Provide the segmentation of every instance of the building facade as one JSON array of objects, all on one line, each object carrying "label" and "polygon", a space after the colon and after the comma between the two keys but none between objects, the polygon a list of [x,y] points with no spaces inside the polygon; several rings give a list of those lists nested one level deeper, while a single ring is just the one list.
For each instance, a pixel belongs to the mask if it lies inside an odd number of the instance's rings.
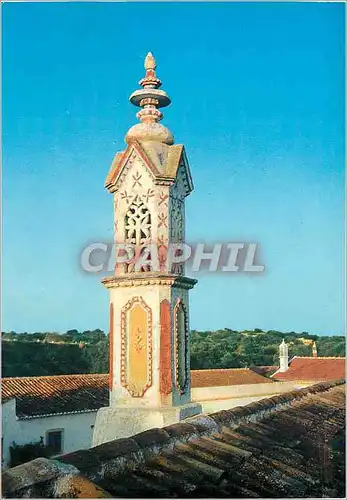
[{"label": "building facade", "polygon": [[14,444],[19,445],[26,445],[30,443],[40,443],[49,446],[54,455],[66,453],[91,446],[93,432],[97,410],[109,403],[109,393],[107,381],[107,375],[99,374],[63,375],[55,376],[2,378],[2,463],[6,466],[10,466],[10,446]]},{"label": "building facade", "polygon": [[18,417],[16,411],[16,399],[10,399],[2,403],[2,465],[4,469],[11,465],[11,460],[10,447],[15,444],[21,446],[31,443],[37,443],[42,442],[45,446],[49,446],[54,452],[56,456],[63,454],[90,447],[92,443],[92,438],[97,410],[85,411],[37,416]]}]

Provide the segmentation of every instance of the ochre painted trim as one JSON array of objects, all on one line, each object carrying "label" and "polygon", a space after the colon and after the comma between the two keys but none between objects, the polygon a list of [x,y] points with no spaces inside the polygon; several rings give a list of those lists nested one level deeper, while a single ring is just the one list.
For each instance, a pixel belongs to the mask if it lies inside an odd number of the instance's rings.
[{"label": "ochre painted trim", "polygon": [[159,385],[161,394],[166,396],[172,392],[172,383],[171,360],[171,325],[170,304],[168,300],[163,300],[160,304],[160,324],[161,328],[160,335],[160,380]]},{"label": "ochre painted trim", "polygon": [[[136,296],[129,300],[121,310],[121,384],[129,393],[133,397],[142,397],[150,386],[152,385],[152,310],[141,297]],[[131,309],[139,305],[146,312],[145,339],[145,345],[141,346],[140,353],[144,347],[145,348],[146,358],[146,379],[141,388],[135,386],[129,378],[131,374],[131,367],[133,362],[131,354],[134,355],[134,348],[136,352],[136,347],[129,340],[129,334],[132,327],[131,323],[128,319],[131,315]]]}]

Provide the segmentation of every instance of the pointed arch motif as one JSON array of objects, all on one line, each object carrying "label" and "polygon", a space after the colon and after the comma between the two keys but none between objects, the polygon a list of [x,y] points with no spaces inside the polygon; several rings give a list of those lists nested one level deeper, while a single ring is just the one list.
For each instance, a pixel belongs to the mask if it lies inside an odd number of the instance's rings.
[{"label": "pointed arch motif", "polygon": [[[151,242],[152,226],[151,214],[146,204],[143,200],[141,196],[137,195],[127,209],[124,222],[125,232],[125,242],[134,246],[135,248],[135,259],[145,251],[147,250]],[[135,262],[132,262],[126,265],[126,272],[135,272]],[[143,266],[140,271],[149,271],[148,266]],[[148,256],[148,260],[150,260],[150,253]]]}]

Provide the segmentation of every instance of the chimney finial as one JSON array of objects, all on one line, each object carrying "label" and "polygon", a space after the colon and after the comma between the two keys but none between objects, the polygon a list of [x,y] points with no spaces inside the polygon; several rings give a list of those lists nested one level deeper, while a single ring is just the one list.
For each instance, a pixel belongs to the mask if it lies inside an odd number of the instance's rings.
[{"label": "chimney finial", "polygon": [[145,59],[144,66],[146,70],[155,70],[156,68],[156,62],[154,57],[152,53],[150,52],[149,51]]},{"label": "chimney finial", "polygon": [[127,143],[135,139],[141,141],[153,141],[170,145],[174,143],[174,138],[170,131],[158,122],[162,121],[163,115],[160,109],[169,105],[171,101],[167,94],[164,90],[160,90],[162,83],[156,74],[156,62],[152,53],[148,52],[144,60],[145,76],[138,82],[142,88],[133,92],[130,97],[130,102],[136,106],[141,108],[136,115],[141,123],[135,125],[129,129],[125,139]]}]

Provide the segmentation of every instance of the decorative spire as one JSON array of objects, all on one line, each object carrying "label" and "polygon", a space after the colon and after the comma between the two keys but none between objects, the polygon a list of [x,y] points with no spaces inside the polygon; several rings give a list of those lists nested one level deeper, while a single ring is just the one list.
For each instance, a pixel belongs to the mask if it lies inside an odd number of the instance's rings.
[{"label": "decorative spire", "polygon": [[130,100],[133,104],[142,108],[136,115],[139,120],[144,123],[154,123],[160,121],[163,117],[163,115],[158,108],[168,106],[171,102],[165,91],[161,90],[158,90],[162,83],[156,75],[155,68],[156,70],[156,62],[151,52],[148,53],[145,59],[144,65],[146,72],[145,77],[138,82],[144,88],[131,93]]},{"label": "decorative spire", "polygon": [[150,52],[148,52],[147,57],[146,55],[144,66],[146,70],[155,70],[156,68],[156,63],[153,54]]},{"label": "decorative spire", "polygon": [[131,139],[144,140],[153,140],[171,145],[174,141],[171,132],[165,127],[157,123],[164,117],[159,109],[168,105],[172,102],[164,90],[158,90],[162,83],[156,75],[156,62],[154,57],[151,52],[148,52],[144,64],[146,72],[144,77],[138,82],[143,88],[133,92],[130,97],[130,102],[135,105],[142,108],[136,115],[142,125],[138,124],[130,129],[126,137],[128,143]]}]

